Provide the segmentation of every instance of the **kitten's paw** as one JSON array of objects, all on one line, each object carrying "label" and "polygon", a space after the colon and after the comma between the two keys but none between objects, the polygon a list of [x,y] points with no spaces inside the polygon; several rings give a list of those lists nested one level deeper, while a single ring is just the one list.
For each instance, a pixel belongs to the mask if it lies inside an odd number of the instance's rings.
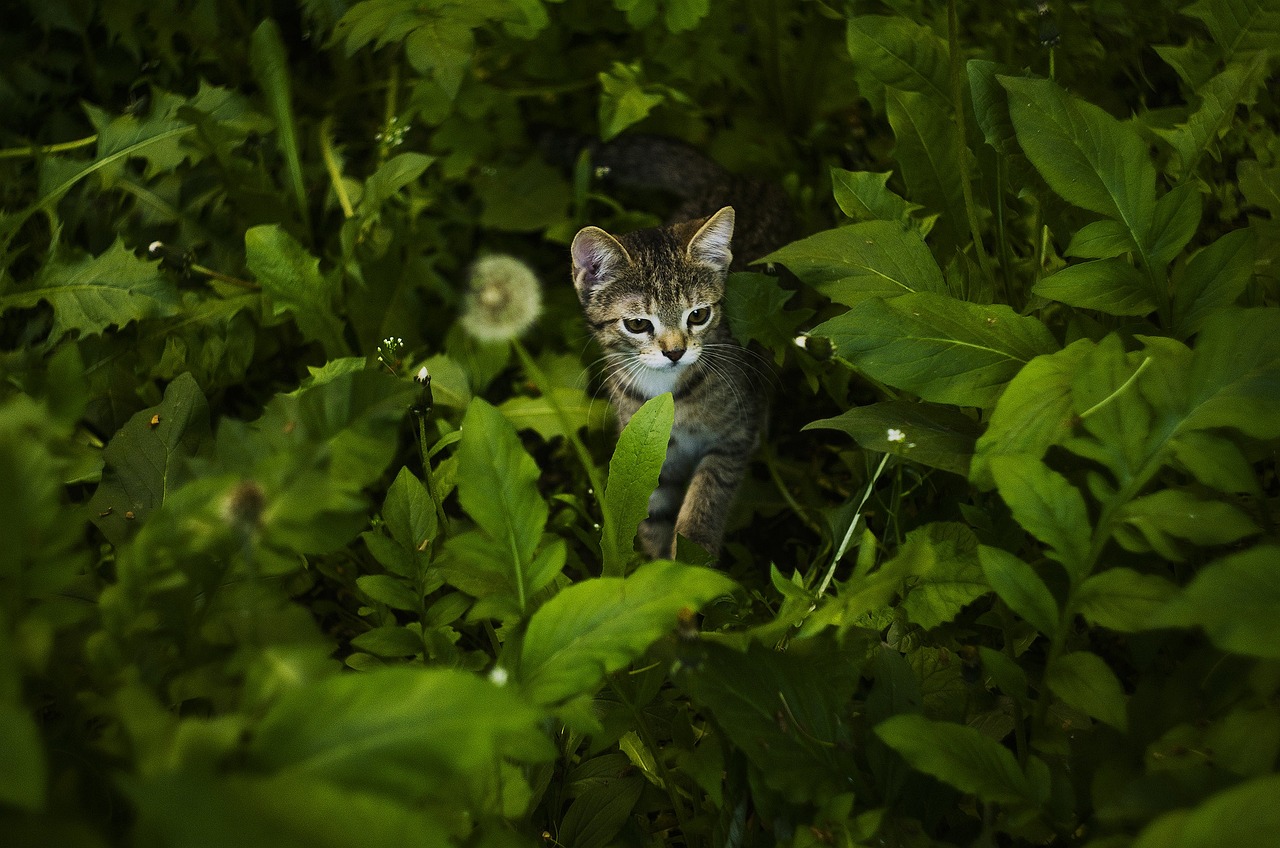
[{"label": "kitten's paw", "polygon": [[674,557],[674,548],[675,532],[674,523],[669,520],[647,519],[640,524],[638,533],[642,548],[647,556],[653,559],[670,559]]}]

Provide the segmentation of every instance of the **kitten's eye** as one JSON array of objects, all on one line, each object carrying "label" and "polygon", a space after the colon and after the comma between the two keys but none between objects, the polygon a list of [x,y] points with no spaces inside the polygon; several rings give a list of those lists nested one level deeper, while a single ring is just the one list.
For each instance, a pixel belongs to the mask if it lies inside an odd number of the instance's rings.
[{"label": "kitten's eye", "polygon": [[697,326],[705,324],[709,319],[711,315],[711,307],[700,307],[691,311],[687,319],[688,326]]},{"label": "kitten's eye", "polygon": [[640,318],[623,318],[621,322],[627,331],[634,334],[638,334],[652,332],[653,328],[652,324],[648,319]]}]

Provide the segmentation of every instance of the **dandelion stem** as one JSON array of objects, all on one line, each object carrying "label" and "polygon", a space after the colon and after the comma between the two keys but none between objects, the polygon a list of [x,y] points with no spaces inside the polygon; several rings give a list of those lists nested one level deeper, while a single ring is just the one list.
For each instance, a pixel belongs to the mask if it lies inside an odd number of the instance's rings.
[{"label": "dandelion stem", "polygon": [[98,139],[98,135],[94,134],[83,138],[71,141],[41,146],[19,147],[0,149],[0,159],[21,158],[37,155],[44,155],[69,151],[93,145]]},{"label": "dandelion stem", "polygon": [[325,118],[321,125],[319,135],[322,155],[336,195],[345,217],[350,220],[355,214],[350,198],[347,193],[332,145],[331,130],[332,115]]}]

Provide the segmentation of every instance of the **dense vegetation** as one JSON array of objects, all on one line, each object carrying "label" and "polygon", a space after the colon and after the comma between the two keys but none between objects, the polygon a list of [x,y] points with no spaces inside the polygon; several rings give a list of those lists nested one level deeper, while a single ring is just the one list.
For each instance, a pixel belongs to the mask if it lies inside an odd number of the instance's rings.
[{"label": "dense vegetation", "polygon": [[[1280,828],[1280,480],[1280,133],[1280,5],[1274,0],[821,3],[802,0],[307,0],[21,0],[0,10],[0,624],[0,843],[17,846],[795,845],[802,846],[1064,845],[1121,848],[1273,845]],[[620,230],[661,221],[669,198],[613,192],[563,138],[637,131],[685,138],[732,168],[785,185],[806,234],[730,284],[734,332],[757,352],[775,412],[717,568],[691,549],[677,562],[641,562],[632,544],[671,424],[671,398],[654,399],[615,442],[567,272],[567,242],[585,222]],[[469,274],[477,257],[510,253],[538,275],[500,261],[496,282]]]}]

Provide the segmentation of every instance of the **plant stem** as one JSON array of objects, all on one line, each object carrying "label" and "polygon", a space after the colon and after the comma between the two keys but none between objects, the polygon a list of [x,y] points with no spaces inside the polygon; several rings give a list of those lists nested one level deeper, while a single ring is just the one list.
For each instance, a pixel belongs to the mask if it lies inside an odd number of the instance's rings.
[{"label": "plant stem", "polygon": [[840,544],[835,552],[830,565],[818,590],[817,595],[821,596],[825,593],[831,582],[837,565],[846,552],[851,542],[852,537],[862,515],[862,511],[872,492],[875,484],[887,464],[890,454],[884,454],[875,472],[867,483],[853,519],[850,523]]},{"label": "plant stem", "polygon": [[71,141],[42,146],[19,147],[0,149],[0,159],[21,158],[30,156],[45,155],[69,151],[93,145],[98,139],[98,135],[94,134],[87,137]]},{"label": "plant stem", "polygon": [[354,217],[355,213],[349,197],[345,188],[332,145],[331,133],[332,115],[325,118],[320,127],[319,135],[322,155],[336,195],[346,219]]},{"label": "plant stem", "polygon": [[983,275],[989,281],[994,283],[994,275],[984,246],[972,188],[972,176],[969,165],[969,150],[967,142],[967,124],[962,82],[963,66],[959,38],[959,30],[956,0],[948,0],[948,38],[952,103],[959,148],[957,163],[966,213],[976,256]]}]

